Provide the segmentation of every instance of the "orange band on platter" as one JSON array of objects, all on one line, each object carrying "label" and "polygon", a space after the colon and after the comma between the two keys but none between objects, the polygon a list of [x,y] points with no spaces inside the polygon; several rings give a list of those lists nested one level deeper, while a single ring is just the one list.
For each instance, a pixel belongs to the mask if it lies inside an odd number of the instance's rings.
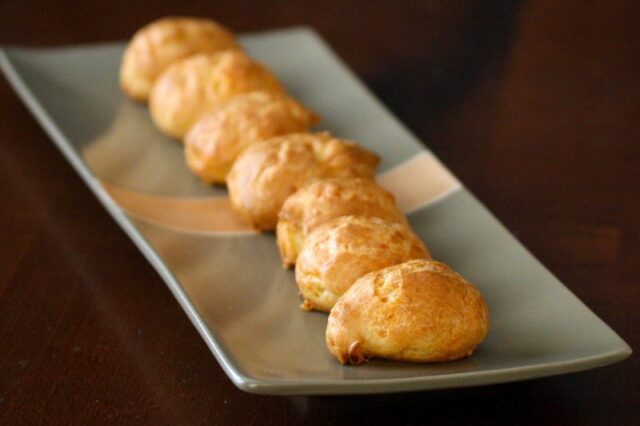
[{"label": "orange band on platter", "polygon": [[[248,234],[256,232],[233,211],[228,198],[224,196],[187,198],[183,197],[171,197],[146,193],[102,182],[103,186],[115,202],[131,216],[162,227],[184,232],[219,235],[226,234]],[[380,185],[394,194],[399,207],[406,213],[438,200],[460,187],[459,183],[443,165],[430,152],[423,152],[379,175],[376,179]]]}]

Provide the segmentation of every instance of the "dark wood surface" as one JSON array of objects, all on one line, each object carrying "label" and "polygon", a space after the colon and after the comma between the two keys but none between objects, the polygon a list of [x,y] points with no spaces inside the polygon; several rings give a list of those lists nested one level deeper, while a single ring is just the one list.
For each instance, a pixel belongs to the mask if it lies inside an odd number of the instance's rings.
[{"label": "dark wood surface", "polygon": [[[151,19],[170,14],[213,16],[239,32],[303,24],[315,27],[376,94],[399,116],[559,279],[637,350],[640,346],[640,8],[637,1],[565,1],[283,2],[144,1],[140,2],[0,1],[0,43],[42,46],[122,40]],[[619,364],[581,373],[495,386],[393,395],[346,397],[274,397],[247,395],[232,386],[160,278],[81,182],[7,84],[0,78],[0,309],[0,424],[84,424],[97,423],[192,424],[373,423],[418,424],[480,423],[489,424],[637,424],[640,420],[640,364],[636,355]]]}]

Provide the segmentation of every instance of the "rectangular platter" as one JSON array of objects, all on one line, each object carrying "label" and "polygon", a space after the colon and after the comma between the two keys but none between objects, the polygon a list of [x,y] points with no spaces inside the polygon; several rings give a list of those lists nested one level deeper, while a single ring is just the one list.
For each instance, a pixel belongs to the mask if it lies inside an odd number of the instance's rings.
[{"label": "rectangular platter", "polygon": [[302,311],[293,273],[282,269],[273,235],[252,233],[230,216],[225,190],[203,186],[185,167],[181,145],[159,133],[151,123],[146,107],[125,99],[118,87],[118,67],[125,43],[49,49],[6,48],[0,51],[0,66],[15,90],[88,186],[158,272],[201,335],[225,373],[243,391],[267,394],[345,394],[399,392],[507,382],[579,371],[618,362],[631,355],[631,348],[538,262],[435,157],[386,110],[313,31],[304,27],[246,35],[240,38],[249,53],[271,67],[293,95],[324,117],[320,128],[354,140],[377,152],[383,158],[378,181],[394,193],[415,229],[437,258],[451,265],[481,290],[491,310],[492,332],[473,357],[452,363],[414,364],[376,360],[358,367],[340,365],[328,352],[323,341],[327,315]]}]

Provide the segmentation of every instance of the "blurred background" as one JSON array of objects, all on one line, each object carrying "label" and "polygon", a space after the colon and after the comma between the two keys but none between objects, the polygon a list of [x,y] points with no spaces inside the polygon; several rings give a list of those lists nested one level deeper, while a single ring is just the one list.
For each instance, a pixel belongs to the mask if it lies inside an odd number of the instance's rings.
[{"label": "blurred background", "polygon": [[[239,33],[302,25],[313,27],[368,86],[551,271],[633,347],[640,347],[639,312],[640,232],[640,3],[636,1],[488,1],[478,0],[424,1],[263,1],[87,1],[72,3],[57,1],[0,1],[0,45],[49,46],[110,42],[129,38],[140,26],[165,15],[188,15],[214,18]],[[640,365],[634,356],[621,364],[580,374],[498,386],[392,396],[337,398],[277,398],[243,395],[229,383],[164,285],[143,286],[159,279],[73,173],[4,80],[0,76],[0,181],[0,195],[6,201],[0,212],[5,231],[0,276],[0,423],[11,424],[52,412],[71,423],[100,419],[179,423],[252,423],[370,421],[513,424],[554,423],[632,424],[640,415]],[[73,300],[48,288],[21,266],[25,258],[51,266],[64,294],[76,294]],[[46,300],[49,306],[67,310],[59,323],[51,323],[54,313],[2,327],[1,318],[33,312],[34,300]],[[92,279],[109,301],[100,305],[82,293],[79,280]],[[79,262],[51,257],[60,245],[85,254]],[[123,280],[137,297],[130,300],[109,286],[114,279]],[[55,227],[73,238],[61,241],[40,228]],[[138,374],[137,362],[163,374],[152,378]],[[85,334],[65,334],[81,326]],[[108,263],[102,255],[105,250],[112,254]],[[122,265],[116,272],[105,263]]]}]

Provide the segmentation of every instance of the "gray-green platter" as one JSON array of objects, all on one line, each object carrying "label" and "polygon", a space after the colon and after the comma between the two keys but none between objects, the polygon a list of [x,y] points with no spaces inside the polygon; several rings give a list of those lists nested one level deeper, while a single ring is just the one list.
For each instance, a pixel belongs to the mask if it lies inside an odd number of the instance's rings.
[{"label": "gray-green platter", "polygon": [[[146,108],[125,99],[118,87],[118,67],[124,43],[51,49],[6,48],[0,52],[0,64],[11,84],[81,177],[164,280],[230,379],[243,391],[267,394],[344,394],[398,392],[498,383],[579,371],[618,362],[631,355],[631,348],[538,262],[453,176],[447,191],[410,210],[409,217],[417,233],[425,240],[436,258],[453,266],[481,290],[491,310],[492,332],[473,357],[457,362],[433,364],[414,364],[379,361],[356,367],[339,365],[326,349],[324,341],[326,314],[302,312],[292,272],[281,269],[273,234],[195,232],[168,226],[125,212],[105,188],[104,183],[157,199],[195,200],[225,194],[223,189],[205,187],[186,170],[180,145],[160,134],[150,122]],[[378,152],[383,158],[381,172],[389,171],[413,157],[431,154],[378,102],[311,29],[297,28],[243,36],[241,40],[250,53],[273,68],[294,95],[325,118],[322,127],[340,136],[351,138]],[[414,179],[404,191],[418,191],[424,183]]]}]

